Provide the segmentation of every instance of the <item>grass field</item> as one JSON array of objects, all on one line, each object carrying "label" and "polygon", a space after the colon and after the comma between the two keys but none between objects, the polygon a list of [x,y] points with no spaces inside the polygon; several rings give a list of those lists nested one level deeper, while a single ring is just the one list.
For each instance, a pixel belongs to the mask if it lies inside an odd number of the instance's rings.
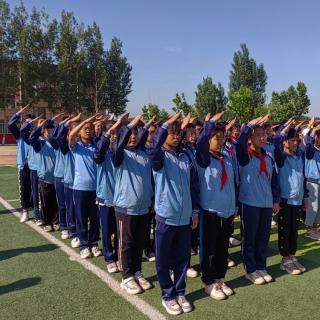
[{"label": "grass field", "polygon": [[[68,256],[25,224],[21,224],[8,210],[0,206],[0,319],[9,319],[142,319],[146,317],[126,301],[119,297],[98,278],[74,262],[69,260]],[[277,229],[273,228],[271,237],[268,263],[270,273],[276,278],[274,283],[262,286],[252,286],[244,277],[240,248],[232,248],[231,257],[238,262],[238,266],[228,271],[226,281],[237,293],[226,301],[216,302],[204,293],[200,278],[188,280],[187,289],[187,296],[194,305],[194,312],[181,316],[187,319],[300,319],[314,319],[319,314],[320,296],[320,243],[304,237],[304,230],[300,231],[298,256],[309,271],[300,276],[291,276],[283,273],[279,268],[280,259],[277,249]],[[17,168],[3,165],[0,169],[0,196],[8,201],[14,207],[18,208]],[[153,282],[155,288],[139,296],[164,314],[160,297],[160,291],[155,272],[154,263],[144,261],[143,266],[143,274]],[[89,260],[101,268],[106,269],[103,257]],[[198,268],[198,257],[193,257],[192,263]],[[120,273],[114,276],[120,281]],[[60,233],[53,233],[58,238]]]}]

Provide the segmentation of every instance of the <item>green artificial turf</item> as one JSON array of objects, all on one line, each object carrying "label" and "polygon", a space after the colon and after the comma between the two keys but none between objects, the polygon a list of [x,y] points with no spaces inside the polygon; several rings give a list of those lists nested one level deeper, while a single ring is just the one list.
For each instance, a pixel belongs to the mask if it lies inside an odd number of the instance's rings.
[{"label": "green artificial turf", "polygon": [[[16,218],[4,213],[0,217],[1,225],[0,250],[1,258],[5,254],[13,257],[7,258],[0,263],[1,273],[1,288],[10,288],[7,293],[1,295],[0,302],[1,315],[6,315],[6,319],[14,318],[19,319],[28,314],[36,319],[45,318],[46,312],[50,314],[46,318],[69,319],[69,317],[83,319],[95,315],[96,319],[116,319],[112,316],[116,314],[118,319],[138,319],[138,311],[134,310],[130,305],[116,296],[97,278],[81,268],[81,266],[68,260],[66,256],[27,226],[20,224]],[[268,261],[269,271],[275,278],[275,282],[262,286],[251,285],[244,277],[244,271],[241,262],[241,256],[240,247],[230,249],[231,256],[239,265],[229,270],[226,277],[227,283],[234,289],[236,294],[225,301],[215,301],[205,294],[199,277],[195,279],[188,279],[187,288],[187,298],[193,303],[195,308],[194,312],[182,316],[187,319],[313,319],[319,314],[320,298],[319,280],[320,276],[320,242],[305,238],[303,227],[300,232],[298,256],[309,271],[299,276],[290,276],[279,269],[280,258],[277,248],[277,228],[272,228]],[[0,195],[6,199],[18,199],[18,194],[16,168],[8,167],[0,167]],[[143,271],[146,277],[153,282],[155,288],[139,296],[164,313],[164,309],[161,305],[160,291],[156,276],[154,263],[143,261]],[[94,264],[106,270],[105,263],[102,257],[91,259]],[[199,269],[198,256],[193,256],[192,265]],[[19,300],[27,303],[27,310],[20,306]],[[12,205],[18,208],[18,202],[12,201]],[[120,280],[120,274],[115,274],[115,278]],[[55,232],[55,236],[59,237],[59,233]],[[235,233],[240,233],[238,228]],[[63,316],[66,311],[67,317]],[[67,239],[65,243],[70,244]]]}]

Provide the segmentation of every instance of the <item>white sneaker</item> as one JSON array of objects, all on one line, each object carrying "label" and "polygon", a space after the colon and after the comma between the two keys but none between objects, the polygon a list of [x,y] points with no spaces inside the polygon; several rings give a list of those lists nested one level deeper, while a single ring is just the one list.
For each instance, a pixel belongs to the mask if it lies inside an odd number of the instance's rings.
[{"label": "white sneaker", "polygon": [[307,269],[301,264],[295,256],[291,256],[291,260],[298,269],[302,272],[306,272]]},{"label": "white sneaker", "polygon": [[80,239],[77,237],[76,237],[72,239],[71,242],[71,247],[74,248],[78,248],[80,245]]},{"label": "white sneaker", "polygon": [[68,230],[62,230],[61,233],[61,239],[65,240],[69,238],[69,234]]},{"label": "white sneaker", "polygon": [[263,278],[264,279],[266,283],[269,283],[273,281],[273,279],[271,275],[269,274],[268,273],[266,270],[257,270],[257,273],[260,274],[261,278],[262,276]]},{"label": "white sneaker", "polygon": [[90,248],[84,248],[86,249],[82,249],[80,252],[80,255],[82,259],[87,259],[91,257],[91,253],[89,249]]},{"label": "white sneaker", "polygon": [[257,285],[261,285],[266,283],[265,279],[256,271],[255,272],[249,273],[246,274],[246,278],[252,282],[252,283]]},{"label": "white sneaker", "polygon": [[190,278],[196,278],[198,276],[198,272],[193,268],[188,268],[187,271],[187,277]]},{"label": "white sneaker", "polygon": [[191,304],[186,298],[184,295],[178,295],[176,298],[176,300],[183,312],[186,313],[191,312],[193,308]]},{"label": "white sneaker", "polygon": [[51,225],[47,225],[43,227],[43,230],[46,232],[52,232],[53,231],[53,227]]},{"label": "white sneaker", "polygon": [[236,264],[234,260],[228,258],[228,268],[231,268],[236,266]]},{"label": "white sneaker", "polygon": [[288,260],[286,261],[282,261],[282,263],[280,265],[280,269],[287,272],[289,274],[294,275],[298,275],[302,273],[302,271],[298,268],[297,268],[292,260]]},{"label": "white sneaker", "polygon": [[60,229],[60,225],[58,224],[53,224],[53,230],[55,231],[59,231]]},{"label": "white sneaker", "polygon": [[43,221],[41,220],[35,220],[35,224],[38,226],[42,226],[43,225]]},{"label": "white sneaker", "polygon": [[271,226],[276,226],[277,224],[277,222],[273,220],[271,222]]},{"label": "white sneaker", "polygon": [[141,271],[137,271],[134,276],[134,278],[136,281],[140,286],[143,290],[147,290],[151,288],[152,288],[152,286],[150,282],[144,278],[143,273],[142,275]]},{"label": "white sneaker", "polygon": [[231,237],[230,236],[229,241],[230,246],[240,246],[242,242],[239,240],[233,237]]},{"label": "white sneaker", "polygon": [[320,235],[316,230],[312,229],[310,230],[308,230],[305,236],[310,238],[314,240],[320,240]]},{"label": "white sneaker", "polygon": [[102,254],[101,250],[97,247],[99,246],[93,246],[91,249],[92,255],[95,257],[101,256]]},{"label": "white sneaker", "polygon": [[29,214],[27,210],[23,210],[20,218],[20,222],[23,223],[27,221],[28,221],[29,218]]},{"label": "white sneaker", "polygon": [[176,300],[177,299],[171,299],[169,300],[162,300],[162,304],[164,308],[165,308],[168,314],[173,315],[178,315],[182,313],[183,312],[180,306]]},{"label": "white sneaker", "polygon": [[112,263],[107,263],[107,271],[110,273],[115,273],[119,272],[119,270],[116,263],[114,262],[110,262]]},{"label": "white sneaker", "polygon": [[142,288],[138,285],[134,278],[135,277],[131,277],[124,280],[120,283],[120,287],[125,290],[128,294],[132,294],[133,295],[138,294],[142,292]]},{"label": "white sneaker", "polygon": [[209,285],[205,286],[205,292],[211,297],[216,300],[223,300],[227,299],[227,295],[223,292],[219,284],[220,283],[215,282]]},{"label": "white sneaker", "polygon": [[122,266],[120,261],[118,261],[116,262],[118,270],[121,272],[123,271]]},{"label": "white sneaker", "polygon": [[226,284],[222,279],[220,279],[216,281],[219,285],[221,289],[225,295],[230,296],[234,294],[234,291],[228,286]]}]

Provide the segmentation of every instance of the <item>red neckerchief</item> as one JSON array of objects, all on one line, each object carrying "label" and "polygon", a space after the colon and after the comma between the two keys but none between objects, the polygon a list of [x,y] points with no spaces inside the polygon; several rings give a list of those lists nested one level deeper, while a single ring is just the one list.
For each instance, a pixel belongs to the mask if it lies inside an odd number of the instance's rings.
[{"label": "red neckerchief", "polygon": [[228,178],[228,177],[225,165],[224,158],[222,155],[214,155],[214,157],[220,161],[221,167],[221,177],[220,192],[223,189],[226,182]]},{"label": "red neckerchief", "polygon": [[229,145],[226,145],[228,152],[234,161],[234,155],[235,157],[233,147],[231,144],[227,144]]},{"label": "red neckerchief", "polygon": [[265,161],[266,154],[260,154],[255,151],[249,147],[248,148],[248,153],[260,160],[260,174],[263,173],[265,174],[267,178],[269,178],[269,174],[267,170],[267,168],[266,159]]},{"label": "red neckerchief", "polygon": [[230,135],[229,139],[232,143],[237,144],[237,139],[236,139],[231,135]]}]

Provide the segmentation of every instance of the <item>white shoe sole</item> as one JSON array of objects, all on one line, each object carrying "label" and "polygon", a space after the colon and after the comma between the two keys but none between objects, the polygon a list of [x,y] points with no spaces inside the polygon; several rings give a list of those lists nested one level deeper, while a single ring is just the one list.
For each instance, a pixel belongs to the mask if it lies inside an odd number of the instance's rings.
[{"label": "white shoe sole", "polygon": [[228,297],[228,296],[224,294],[224,296],[216,296],[210,293],[205,290],[204,290],[206,294],[208,294],[212,299],[220,301],[222,300],[226,300]]},{"label": "white shoe sole", "polygon": [[126,287],[123,283],[120,283],[120,285],[121,289],[125,290],[128,294],[132,295],[136,295],[141,293],[143,292],[142,289],[138,290],[139,289],[130,289]]},{"label": "white shoe sole", "polygon": [[183,311],[181,309],[176,311],[169,309],[166,305],[164,301],[162,301],[162,304],[164,308],[165,308],[168,314],[173,315],[179,315],[183,313]]},{"label": "white shoe sole", "polygon": [[281,270],[286,272],[291,275],[298,275],[302,274],[302,271],[299,269],[300,272],[289,272],[284,266],[280,265],[280,268]]},{"label": "white shoe sole", "polygon": [[266,282],[264,278],[263,279],[263,283],[262,281],[258,282],[253,281],[250,277],[246,275],[245,277],[253,284],[258,285],[262,285],[266,284]]}]

